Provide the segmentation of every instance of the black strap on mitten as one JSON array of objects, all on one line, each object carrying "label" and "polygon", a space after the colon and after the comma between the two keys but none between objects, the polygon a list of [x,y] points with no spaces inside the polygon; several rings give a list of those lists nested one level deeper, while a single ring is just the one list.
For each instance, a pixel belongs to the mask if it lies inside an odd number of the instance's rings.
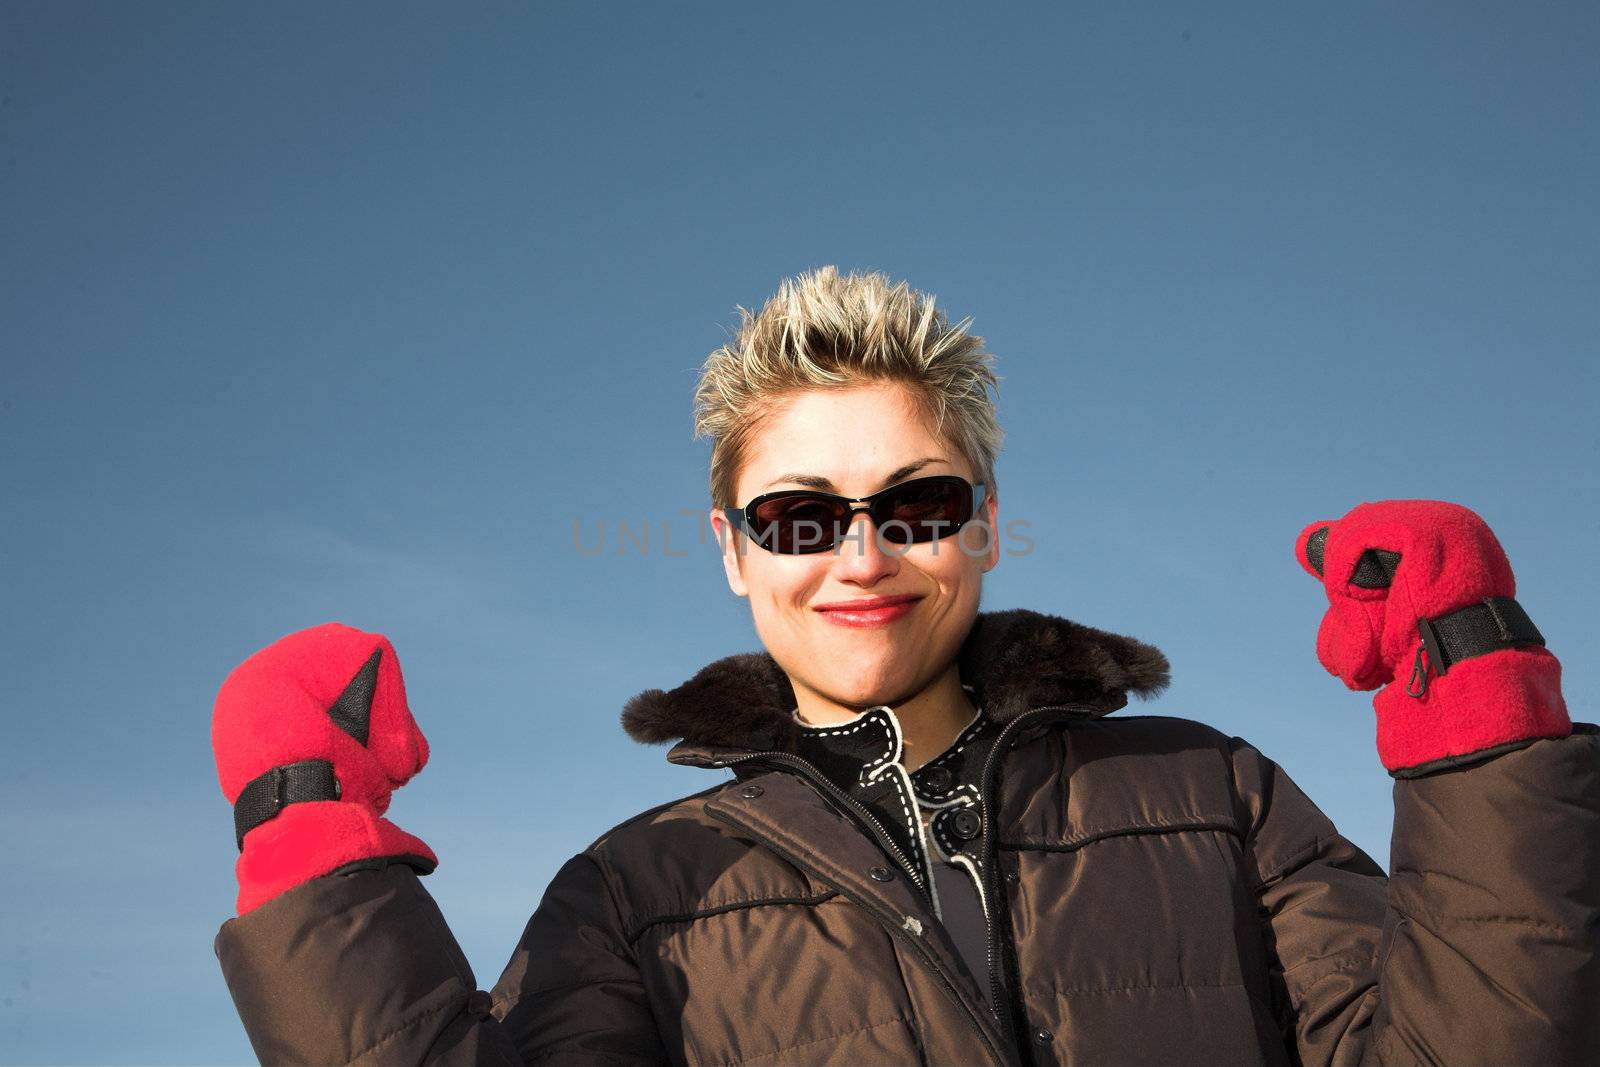
[{"label": "black strap on mitten", "polygon": [[1442,677],[1455,664],[1467,659],[1505,649],[1546,644],[1543,636],[1517,601],[1508,597],[1487,597],[1478,602],[1441,617],[1418,619],[1418,628],[1422,643],[1418,648],[1407,693],[1415,699],[1426,694],[1429,672]]},{"label": "black strap on mitten", "polygon": [[1433,673],[1443,676],[1455,662],[1501,650],[1532,645],[1545,646],[1545,639],[1525,611],[1515,599],[1507,597],[1488,597],[1479,602],[1435,619],[1421,618],[1417,626]]},{"label": "black strap on mitten", "polygon": [[240,793],[234,805],[234,818],[237,844],[242,853],[244,836],[251,830],[276,816],[288,804],[306,801],[339,800],[342,793],[331,762],[313,759],[277,766],[250,781]]}]

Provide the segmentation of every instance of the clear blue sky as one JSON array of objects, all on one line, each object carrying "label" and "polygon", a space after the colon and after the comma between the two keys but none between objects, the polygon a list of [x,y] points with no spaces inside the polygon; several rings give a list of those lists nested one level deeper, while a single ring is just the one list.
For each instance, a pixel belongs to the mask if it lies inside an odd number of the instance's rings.
[{"label": "clear blue sky", "polygon": [[[6,770],[0,777],[0,1057],[19,1062],[214,1063],[252,1060],[210,947],[233,902],[231,823],[208,749],[211,698],[233,664],[283,633],[332,618],[392,636],[434,758],[392,810],[444,860],[429,884],[488,987],[558,864],[620,818],[713,782],[625,739],[615,721],[626,698],[758,643],[685,510],[703,507],[707,446],[690,438],[690,397],[698,362],[784,276],[827,263],[903,276],[976,324],[1000,359],[1002,515],[1031,522],[1034,552],[1004,559],[985,585],[985,608],[1030,607],[1136,635],[1168,651],[1175,685],[1146,711],[1198,718],[1245,737],[1279,760],[1354,840],[1386,862],[1390,785],[1373,752],[1370,704],[1325,675],[1312,653],[1323,596],[1290,555],[1301,525],[1385,496],[1447,497],[1480,510],[1512,553],[1524,601],[1562,659],[1576,717],[1594,719],[1600,309],[1600,10],[1590,4],[409,4],[5,3],[0,4],[0,544],[6,604],[0,648]],[[650,523],[652,551],[580,555],[572,529]]]}]

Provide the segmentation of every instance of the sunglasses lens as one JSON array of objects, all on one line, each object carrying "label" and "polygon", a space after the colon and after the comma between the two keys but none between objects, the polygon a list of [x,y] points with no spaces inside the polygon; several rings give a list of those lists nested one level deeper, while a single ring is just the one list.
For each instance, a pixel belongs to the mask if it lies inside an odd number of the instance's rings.
[{"label": "sunglasses lens", "polygon": [[910,482],[886,494],[873,514],[885,541],[898,544],[930,542],[950,536],[972,516],[972,487],[960,478],[934,477]]},{"label": "sunglasses lens", "polygon": [[[899,544],[927,543],[949,537],[973,517],[974,487],[957,476],[937,476],[910,481],[883,491],[869,498],[873,523],[884,542]],[[831,550],[844,536],[852,518],[851,501],[828,494],[794,491],[757,499],[743,514],[746,532],[758,545],[774,553],[807,554]]]},{"label": "sunglasses lens", "polygon": [[839,539],[847,508],[825,497],[797,494],[764,501],[756,508],[753,535],[762,546],[773,552],[802,554],[824,551],[833,546]]}]

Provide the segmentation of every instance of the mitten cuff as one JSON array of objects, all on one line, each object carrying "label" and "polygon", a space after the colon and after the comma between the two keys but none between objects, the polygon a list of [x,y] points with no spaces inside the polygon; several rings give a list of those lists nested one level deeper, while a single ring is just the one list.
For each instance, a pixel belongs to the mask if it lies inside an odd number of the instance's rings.
[{"label": "mitten cuff", "polygon": [[1560,688],[1560,661],[1543,648],[1528,647],[1492,652],[1455,663],[1445,675],[1429,679],[1421,696],[1412,696],[1404,677],[1391,683],[1376,695],[1377,745],[1381,761],[1393,776],[1413,776],[1429,765],[1438,764],[1439,769],[1520,746],[1535,739],[1567,737],[1572,728]]},{"label": "mitten cuff", "polygon": [[426,873],[437,865],[437,857],[422,840],[404,831],[363,804],[341,801],[319,801],[290,804],[272,819],[251,830],[245,837],[243,850],[235,866],[239,887],[237,912],[240,916],[290,889],[353,862],[381,857],[407,856]]}]

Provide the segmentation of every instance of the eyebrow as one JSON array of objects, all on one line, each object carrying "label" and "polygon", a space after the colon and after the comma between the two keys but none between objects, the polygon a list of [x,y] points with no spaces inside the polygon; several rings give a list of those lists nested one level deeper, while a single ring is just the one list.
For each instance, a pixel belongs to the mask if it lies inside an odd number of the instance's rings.
[{"label": "eyebrow", "polygon": [[[786,482],[792,482],[812,488],[829,492],[837,492],[833,483],[827,478],[817,475],[801,473],[786,473],[765,484],[764,489]],[[893,485],[904,479],[930,463],[948,462],[941,457],[925,457],[906,464],[890,473],[879,486],[880,489]]]}]

